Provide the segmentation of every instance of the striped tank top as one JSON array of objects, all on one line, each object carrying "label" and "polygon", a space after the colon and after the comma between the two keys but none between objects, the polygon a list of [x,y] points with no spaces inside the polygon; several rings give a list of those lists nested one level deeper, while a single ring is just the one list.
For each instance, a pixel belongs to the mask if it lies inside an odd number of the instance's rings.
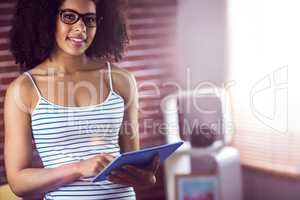
[{"label": "striped tank top", "polygon": [[[41,94],[30,71],[24,72],[31,80],[40,98],[31,114],[31,123],[33,138],[37,151],[42,161],[44,168],[52,168],[90,158],[98,154],[105,153],[115,156],[120,155],[120,148],[118,142],[119,132],[124,114],[124,99],[119,95],[113,91],[110,62],[107,62],[110,91],[106,99],[100,104],[89,106],[72,107],[59,105],[48,101]],[[81,179],[58,188],[45,194],[44,200],[109,200],[117,199],[126,200],[133,200],[136,198],[133,188],[107,181],[103,181],[94,183],[88,178]]]}]

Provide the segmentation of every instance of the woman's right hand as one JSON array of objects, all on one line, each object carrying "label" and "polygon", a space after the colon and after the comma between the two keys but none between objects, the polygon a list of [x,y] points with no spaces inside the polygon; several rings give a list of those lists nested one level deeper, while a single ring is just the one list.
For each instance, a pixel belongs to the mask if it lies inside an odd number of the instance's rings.
[{"label": "woman's right hand", "polygon": [[86,160],[83,160],[77,163],[78,165],[78,169],[81,176],[81,178],[86,178],[95,176],[112,161],[114,158],[112,155],[108,154],[100,154]]}]

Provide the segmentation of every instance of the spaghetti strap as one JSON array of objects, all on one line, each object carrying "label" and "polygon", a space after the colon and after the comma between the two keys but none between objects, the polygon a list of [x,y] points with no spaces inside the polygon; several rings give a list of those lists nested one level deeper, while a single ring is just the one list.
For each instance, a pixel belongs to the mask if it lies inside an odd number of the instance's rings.
[{"label": "spaghetti strap", "polygon": [[109,83],[111,92],[113,92],[112,81],[111,67],[110,62],[107,61],[108,71],[109,79]]},{"label": "spaghetti strap", "polygon": [[40,91],[37,86],[32,75],[31,75],[30,71],[27,71],[23,73],[26,74],[32,82],[37,92],[39,97],[41,98],[41,94]]}]

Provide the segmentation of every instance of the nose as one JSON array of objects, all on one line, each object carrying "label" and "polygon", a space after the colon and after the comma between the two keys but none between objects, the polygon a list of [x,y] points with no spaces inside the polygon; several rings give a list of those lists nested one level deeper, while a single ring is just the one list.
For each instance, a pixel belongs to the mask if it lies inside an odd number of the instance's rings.
[{"label": "nose", "polygon": [[74,25],[75,26],[75,30],[81,32],[86,32],[86,26],[81,17]]}]

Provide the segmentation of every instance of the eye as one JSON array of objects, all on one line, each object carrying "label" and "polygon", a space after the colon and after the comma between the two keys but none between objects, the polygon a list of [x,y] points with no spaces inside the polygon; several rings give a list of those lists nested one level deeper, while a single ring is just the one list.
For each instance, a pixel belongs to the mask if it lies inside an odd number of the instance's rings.
[{"label": "eye", "polygon": [[92,23],[96,22],[96,16],[89,16],[85,19],[90,23]]},{"label": "eye", "polygon": [[87,15],[84,20],[85,20],[85,23],[89,26],[96,26],[97,22],[97,18],[96,15]]},{"label": "eye", "polygon": [[71,22],[76,20],[77,19],[77,15],[73,13],[69,12],[65,12],[65,14],[64,12],[62,16],[63,18],[66,22]]}]

